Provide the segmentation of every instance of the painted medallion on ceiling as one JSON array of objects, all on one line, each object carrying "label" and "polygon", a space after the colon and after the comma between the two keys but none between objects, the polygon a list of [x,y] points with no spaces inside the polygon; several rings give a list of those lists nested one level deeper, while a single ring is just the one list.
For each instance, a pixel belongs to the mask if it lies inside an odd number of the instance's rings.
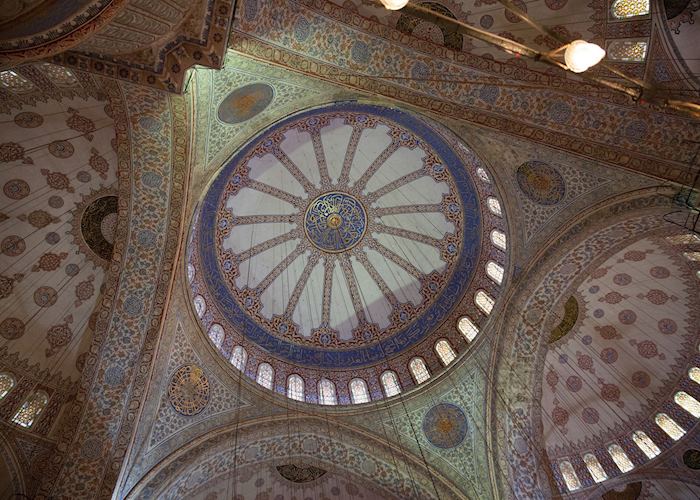
[{"label": "painted medallion on ceiling", "polygon": [[225,352],[235,343],[261,348],[269,356],[293,366],[322,370],[350,370],[382,362],[417,346],[446,321],[471,286],[481,255],[483,219],[479,195],[464,160],[441,134],[416,117],[394,109],[352,103],[340,103],[294,115],[274,125],[239,151],[216,177],[203,200],[194,229],[190,271],[197,310],[206,326],[223,325],[227,341],[217,337],[215,343]]},{"label": "painted medallion on ceiling", "polygon": [[516,177],[519,189],[531,200],[536,203],[543,205],[556,205],[565,197],[566,189],[564,178],[557,170],[545,162],[534,160],[530,160],[519,166],[516,172]]},{"label": "painted medallion on ceiling", "polygon": [[220,121],[230,124],[236,124],[241,123],[250,119],[262,112],[272,101],[274,97],[274,91],[272,87],[265,83],[252,83],[232,91],[225,97],[219,105],[218,112],[218,116]]}]

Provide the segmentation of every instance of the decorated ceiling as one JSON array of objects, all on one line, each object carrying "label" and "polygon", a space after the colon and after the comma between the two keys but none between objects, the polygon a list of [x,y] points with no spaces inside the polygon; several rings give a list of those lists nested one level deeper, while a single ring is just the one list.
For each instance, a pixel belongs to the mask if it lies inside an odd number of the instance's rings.
[{"label": "decorated ceiling", "polygon": [[[0,491],[27,497],[86,498],[317,499],[695,498],[700,490],[700,317],[700,238],[686,225],[675,180],[690,183],[699,123],[691,117],[632,102],[549,69],[509,56],[365,0],[241,1],[183,1],[116,0],[104,5],[90,1],[42,18],[53,2],[15,2],[0,15],[0,25],[27,31],[26,19],[71,26],[0,41],[0,61],[7,66],[22,52],[28,63],[0,72],[0,413]],[[581,36],[604,45],[613,66],[681,90],[693,89],[695,2],[536,1],[515,3],[565,38]],[[547,50],[556,45],[507,13],[500,2],[436,0],[422,4],[448,16]],[[636,58],[646,43],[642,60],[612,61],[623,41]]]}]

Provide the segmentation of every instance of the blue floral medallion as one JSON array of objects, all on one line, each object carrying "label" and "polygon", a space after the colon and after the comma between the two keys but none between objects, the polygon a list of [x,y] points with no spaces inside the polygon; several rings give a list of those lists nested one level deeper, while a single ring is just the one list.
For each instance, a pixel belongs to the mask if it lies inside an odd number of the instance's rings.
[{"label": "blue floral medallion", "polygon": [[315,198],[307,209],[304,221],[304,228],[308,238],[314,246],[326,252],[336,253],[351,249],[362,239],[367,227],[367,216],[361,203],[351,195],[340,192],[329,192]]}]

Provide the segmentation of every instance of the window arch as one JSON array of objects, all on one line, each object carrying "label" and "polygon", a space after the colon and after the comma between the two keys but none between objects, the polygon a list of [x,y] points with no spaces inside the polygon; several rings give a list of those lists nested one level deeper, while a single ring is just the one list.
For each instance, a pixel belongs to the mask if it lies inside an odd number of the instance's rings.
[{"label": "window arch", "polygon": [[380,378],[381,383],[385,393],[386,397],[390,397],[398,394],[402,391],[396,373],[390,370],[386,370],[388,371],[383,372]]},{"label": "window arch", "polygon": [[596,483],[599,483],[606,480],[608,477],[605,471],[594,454],[590,453],[586,453],[583,457],[584,462],[591,476]]},{"label": "window arch", "polygon": [[256,382],[266,388],[271,390],[273,389],[274,371],[271,365],[267,363],[261,363],[258,367],[256,378]]},{"label": "window arch", "polygon": [[247,360],[247,352],[243,346],[237,345],[233,350],[230,357],[230,361],[232,365],[240,371],[244,373]]},{"label": "window arch", "polygon": [[495,229],[491,232],[491,240],[494,245],[498,248],[504,251],[506,250],[506,234],[499,230]]},{"label": "window arch", "polygon": [[633,464],[624,450],[617,444],[611,444],[608,448],[608,452],[620,471],[623,473],[626,473],[634,468]]},{"label": "window arch", "polygon": [[502,211],[500,203],[495,197],[488,197],[487,200],[487,204],[489,209],[491,213],[499,217],[502,217]]},{"label": "window arch", "polygon": [[615,0],[611,6],[611,12],[613,16],[618,19],[624,19],[649,14],[650,10],[650,0]]},{"label": "window arch", "polygon": [[318,389],[319,403],[323,405],[337,405],[337,396],[336,387],[334,383],[330,380],[322,377],[318,384]]},{"label": "window arch", "polygon": [[684,391],[678,391],[674,396],[674,401],[680,406],[694,417],[696,418],[700,418],[700,403],[693,397]]},{"label": "window arch", "polygon": [[504,268],[500,265],[493,261],[489,261],[486,266],[486,272],[489,277],[498,285],[502,284],[503,279],[504,275]]},{"label": "window arch", "polygon": [[698,384],[700,384],[700,368],[696,367],[691,367],[688,373],[689,378],[693,381]]},{"label": "window arch", "polygon": [[13,70],[0,71],[0,85],[10,91],[19,93],[23,93],[31,91],[35,88],[34,84]]},{"label": "window arch", "polygon": [[206,303],[205,299],[201,295],[197,295],[193,300],[195,309],[197,316],[201,319],[204,315],[206,311]]},{"label": "window arch", "polygon": [[435,343],[435,350],[444,366],[448,365],[457,357],[455,352],[446,339],[441,339]]},{"label": "window arch", "polygon": [[607,47],[607,58],[613,61],[626,62],[643,62],[646,58],[648,48],[648,44],[646,41],[636,40],[612,40]]},{"label": "window arch", "polygon": [[468,341],[472,342],[479,332],[478,328],[470,318],[466,316],[462,316],[458,321],[458,329],[462,335],[464,335]]},{"label": "window arch", "polygon": [[215,323],[211,327],[209,331],[209,337],[212,342],[217,349],[220,349],[224,338],[224,331],[221,325]]},{"label": "window arch", "polygon": [[633,433],[632,438],[635,443],[644,454],[646,455],[648,459],[652,459],[661,453],[661,451],[658,447],[648,435],[640,430],[638,430]]},{"label": "window arch", "polygon": [[287,397],[294,400],[301,401],[305,401],[304,392],[304,381],[300,375],[294,374],[290,374],[287,379]]},{"label": "window arch", "polygon": [[493,308],[494,304],[494,299],[483,290],[478,290],[475,295],[475,303],[486,315],[490,314]]},{"label": "window arch", "polygon": [[488,183],[490,183],[490,179],[488,174],[483,167],[478,167],[476,170],[477,175],[481,181]]},{"label": "window arch", "polygon": [[188,263],[187,266],[187,277],[189,282],[192,282],[195,276],[196,271],[194,266],[192,263]]},{"label": "window arch", "polygon": [[367,385],[364,379],[356,378],[351,380],[349,386],[352,404],[357,404],[366,403],[370,401],[370,397]]},{"label": "window arch", "polygon": [[679,440],[685,434],[685,430],[681,427],[670,417],[664,413],[660,413],[655,416],[655,421],[658,426],[670,437],[675,441]]},{"label": "window arch", "polygon": [[569,461],[564,461],[559,464],[559,468],[561,472],[563,478],[569,491],[573,491],[577,490],[581,488],[581,484],[572,465]]},{"label": "window arch", "polygon": [[13,375],[9,373],[0,373],[0,401],[15,387],[16,381]]},{"label": "window arch", "polygon": [[414,357],[409,364],[409,369],[413,377],[417,384],[420,384],[426,381],[430,378],[430,374],[425,363],[423,359],[419,357]]},{"label": "window arch", "polygon": [[31,427],[39,416],[43,411],[48,403],[48,394],[44,391],[38,390],[33,392],[28,396],[12,418],[13,422],[23,427],[27,428]]}]

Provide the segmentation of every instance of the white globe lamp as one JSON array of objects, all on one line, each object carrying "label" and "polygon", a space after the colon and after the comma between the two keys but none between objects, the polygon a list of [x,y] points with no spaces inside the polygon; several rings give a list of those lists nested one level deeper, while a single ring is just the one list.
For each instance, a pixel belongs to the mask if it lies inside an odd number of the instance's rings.
[{"label": "white globe lamp", "polygon": [[577,40],[572,42],[566,47],[564,55],[565,62],[569,70],[575,73],[581,73],[596,65],[606,56],[606,51],[596,44],[587,42],[583,40]]},{"label": "white globe lamp", "polygon": [[407,5],[409,0],[380,0],[384,7],[389,10],[399,10],[406,6]]}]

